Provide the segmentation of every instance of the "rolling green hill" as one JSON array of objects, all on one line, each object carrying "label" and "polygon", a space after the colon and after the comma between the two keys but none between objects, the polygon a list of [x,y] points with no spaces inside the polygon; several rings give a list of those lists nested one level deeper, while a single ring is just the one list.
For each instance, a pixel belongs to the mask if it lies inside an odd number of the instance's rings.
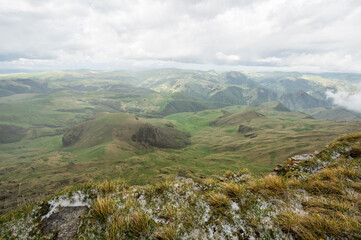
[{"label": "rolling green hill", "polygon": [[[319,75],[295,73],[262,73],[201,71],[170,69],[144,71],[93,72],[89,71],[69,72],[54,72],[0,75],[0,92],[7,92],[0,97],[0,211],[6,211],[24,202],[38,199],[57,190],[61,187],[86,182],[90,180],[101,181],[105,179],[124,178],[130,184],[146,185],[181,176],[196,179],[213,178],[229,169],[247,168],[256,175],[264,174],[291,155],[304,153],[320,148],[332,139],[343,134],[358,131],[361,126],[361,121],[336,122],[313,119],[312,113],[293,112],[288,109],[317,111],[308,107],[329,106],[318,92],[322,90],[345,85],[336,79],[327,79]],[[279,80],[287,77],[297,84],[314,89],[301,94],[276,91],[265,84],[268,78],[276,87],[289,82]],[[353,120],[348,112],[331,109],[338,117],[348,120]],[[326,118],[330,120],[338,120],[339,118]],[[279,103],[283,99],[289,99],[285,102]],[[296,81],[301,78],[306,81]]]}]

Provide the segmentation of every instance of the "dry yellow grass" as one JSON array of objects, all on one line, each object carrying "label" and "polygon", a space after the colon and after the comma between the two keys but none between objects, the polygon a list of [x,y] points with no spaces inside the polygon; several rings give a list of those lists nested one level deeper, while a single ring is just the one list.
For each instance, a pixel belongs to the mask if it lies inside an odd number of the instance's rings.
[{"label": "dry yellow grass", "polygon": [[116,190],[116,186],[114,182],[112,181],[106,180],[101,184],[99,186],[99,190],[104,194],[108,194],[114,192]]},{"label": "dry yellow grass", "polygon": [[360,222],[354,217],[350,217],[346,215],[339,213],[333,216],[318,214],[303,215],[297,214],[290,212],[286,212],[278,215],[278,222],[282,230],[296,234],[297,238],[304,239],[312,239],[317,240],[323,238],[326,236],[333,236],[340,240],[344,237],[344,232],[351,232],[357,234],[361,226]]},{"label": "dry yellow grass", "polygon": [[175,219],[177,215],[177,208],[171,205],[167,205],[167,207],[166,205],[163,211],[160,215],[160,217],[161,217],[166,220],[171,221],[175,220]]},{"label": "dry yellow grass", "polygon": [[208,198],[208,202],[213,209],[213,210],[218,211],[224,211],[230,208],[230,203],[229,199],[226,195],[219,193],[211,193]]},{"label": "dry yellow grass", "polygon": [[116,204],[112,198],[108,196],[104,197],[98,197],[96,201],[93,203],[92,208],[93,212],[93,216],[97,219],[101,221],[106,222],[109,216],[114,213],[114,212],[116,208]]},{"label": "dry yellow grass", "polygon": [[150,230],[152,222],[151,218],[146,214],[145,213],[140,211],[141,210],[135,210],[127,215],[124,220],[124,224],[125,230],[135,236],[139,236],[143,234],[148,232]]},{"label": "dry yellow grass", "polygon": [[154,237],[157,239],[162,240],[171,240],[176,239],[176,229],[174,225],[169,225],[160,229],[154,233]]},{"label": "dry yellow grass", "polygon": [[222,192],[231,199],[237,199],[241,198],[245,190],[245,187],[239,184],[234,183],[230,182],[222,185]]},{"label": "dry yellow grass", "polygon": [[121,239],[120,233],[121,233],[123,229],[124,223],[123,219],[119,217],[113,217],[109,223],[107,225],[107,230],[108,230],[106,235],[108,240],[116,240]]},{"label": "dry yellow grass", "polygon": [[332,199],[318,198],[310,198],[308,199],[307,199],[302,203],[306,210],[312,212],[337,211],[345,213],[346,212],[352,213],[356,211],[354,203],[343,199],[343,200]]},{"label": "dry yellow grass", "polygon": [[287,180],[280,176],[275,176],[269,175],[265,177],[255,181],[251,183],[248,187],[251,191],[259,193],[265,197],[278,196],[284,195],[284,194],[288,192],[288,187],[286,181]]}]

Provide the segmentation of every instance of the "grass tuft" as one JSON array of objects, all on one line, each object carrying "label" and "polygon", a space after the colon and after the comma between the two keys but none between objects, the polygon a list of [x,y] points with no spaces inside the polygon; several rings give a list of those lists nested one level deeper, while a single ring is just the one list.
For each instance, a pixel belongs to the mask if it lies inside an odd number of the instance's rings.
[{"label": "grass tuft", "polygon": [[345,232],[355,234],[361,229],[361,225],[356,218],[347,216],[342,214],[338,214],[334,216],[325,215],[321,214],[303,215],[297,214],[290,212],[286,212],[279,215],[278,216],[277,220],[282,230],[288,232],[293,233],[297,238],[304,239],[326,239],[330,236],[336,237],[336,239],[340,239],[347,238]]},{"label": "grass tuft", "polygon": [[176,239],[176,227],[175,229],[174,225],[168,225],[159,230],[154,233],[154,237],[155,239],[164,240],[171,240]]},{"label": "grass tuft", "polygon": [[114,212],[116,208],[116,204],[114,200],[111,197],[107,196],[105,197],[98,197],[94,202],[92,205],[93,215],[93,217],[99,220],[99,221],[106,222],[109,216],[114,213]]},{"label": "grass tuft", "polygon": [[211,193],[208,198],[208,202],[213,209],[213,210],[218,211],[223,211],[228,210],[230,206],[230,202],[228,197],[226,195],[219,193]]},{"label": "grass tuft", "polygon": [[241,198],[245,190],[245,187],[239,184],[234,183],[230,182],[229,183],[225,183],[222,187],[222,192],[231,199],[237,199]]},{"label": "grass tuft", "polygon": [[252,191],[254,192],[258,192],[265,197],[272,197],[281,196],[288,192],[288,186],[285,179],[283,177],[279,176],[273,176],[269,175],[265,177],[255,181],[250,184],[248,188]]},{"label": "grass tuft", "polygon": [[139,210],[135,210],[127,215],[124,222],[125,231],[132,236],[137,236],[146,235],[149,231],[150,230],[152,225],[152,221],[150,217],[145,213]]},{"label": "grass tuft", "polygon": [[104,194],[108,194],[116,191],[116,184],[112,181],[106,180],[101,184],[99,186],[99,190]]}]

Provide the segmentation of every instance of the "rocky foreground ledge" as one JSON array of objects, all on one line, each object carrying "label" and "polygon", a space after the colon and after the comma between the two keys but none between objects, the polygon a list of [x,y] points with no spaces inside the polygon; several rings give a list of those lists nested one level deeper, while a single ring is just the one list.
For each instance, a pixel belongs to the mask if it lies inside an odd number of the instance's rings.
[{"label": "rocky foreground ledge", "polygon": [[283,165],[277,167],[274,173],[262,178],[252,177],[248,171],[228,172],[217,180],[207,179],[201,182],[196,182],[191,179],[180,178],[171,182],[164,182],[154,186],[126,186],[122,181],[107,181],[101,184],[88,184],[63,191],[45,201],[25,206],[0,218],[0,238],[7,239],[361,239],[361,133],[340,137],[321,151],[306,155],[301,155],[291,158]]}]

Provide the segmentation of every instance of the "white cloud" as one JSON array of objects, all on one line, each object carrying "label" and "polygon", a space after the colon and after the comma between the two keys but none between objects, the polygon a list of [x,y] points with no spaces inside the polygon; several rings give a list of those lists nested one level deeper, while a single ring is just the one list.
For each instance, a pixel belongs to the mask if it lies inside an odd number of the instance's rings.
[{"label": "white cloud", "polygon": [[328,91],[326,94],[327,98],[328,98],[332,99],[335,104],[343,107],[347,109],[361,113],[361,91],[351,94],[347,92],[343,91],[339,91],[335,92]]},{"label": "white cloud", "polygon": [[221,52],[217,52],[218,53],[216,55],[217,59],[221,60],[232,61],[236,61],[240,60],[240,57],[236,55],[227,55]]},{"label": "white cloud", "polygon": [[162,0],[147,1],[143,0],[106,1],[94,0],[0,0],[0,30],[2,34],[0,41],[0,68],[22,67],[35,68],[67,68],[107,66],[118,67],[135,65],[140,66],[144,63],[163,63],[167,66],[187,64],[250,66],[271,66],[295,70],[324,71],[341,71],[360,72],[361,52],[359,45],[361,38],[359,27],[361,20],[361,3],[357,0],[338,1],[334,0],[296,0],[227,0],[223,1],[213,0],[190,1]]}]

